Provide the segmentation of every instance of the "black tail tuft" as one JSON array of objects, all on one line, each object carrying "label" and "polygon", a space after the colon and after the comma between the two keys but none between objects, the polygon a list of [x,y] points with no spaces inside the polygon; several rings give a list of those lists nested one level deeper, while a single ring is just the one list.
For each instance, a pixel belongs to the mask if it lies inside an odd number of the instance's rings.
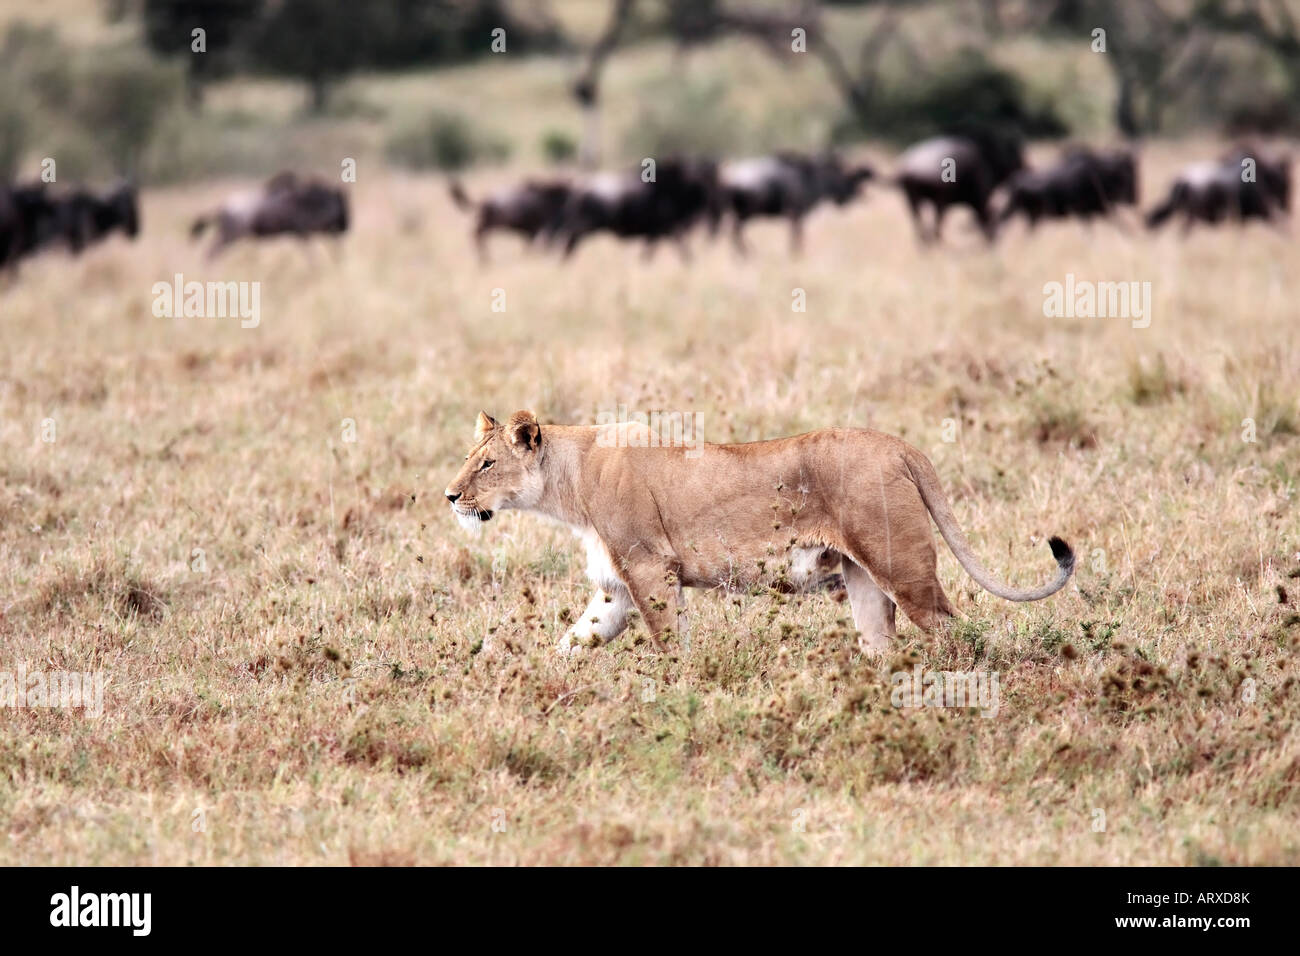
[{"label": "black tail tuft", "polygon": [[1075,563],[1075,555],[1070,545],[1059,537],[1053,536],[1048,541],[1054,558],[1057,562],[1059,567],[1067,571],[1072,571]]}]

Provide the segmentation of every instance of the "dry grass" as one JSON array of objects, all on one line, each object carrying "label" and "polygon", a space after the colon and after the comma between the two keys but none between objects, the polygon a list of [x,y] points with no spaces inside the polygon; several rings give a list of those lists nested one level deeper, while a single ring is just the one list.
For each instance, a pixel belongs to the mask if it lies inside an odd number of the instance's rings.
[{"label": "dry grass", "polygon": [[[750,261],[698,240],[690,268],[666,249],[645,265],[636,250],[596,240],[566,269],[503,238],[489,268],[474,265],[464,223],[437,182],[375,171],[356,186],[356,230],[340,255],[287,242],[237,249],[210,271],[182,238],[188,218],[221,189],[148,193],[145,236],[130,248],[118,240],[75,262],[54,254],[0,291],[0,669],[102,670],[109,678],[104,717],[41,709],[0,711],[0,863],[1297,863],[1299,579],[1296,279],[1289,240],[1266,229],[1148,238],[1103,227],[1013,231],[991,255],[954,215],[948,252],[917,252],[898,196],[874,190],[866,203],[813,218],[806,257],[789,262],[780,226],[757,226]],[[1016,607],[978,593],[945,550],[940,575],[967,620],[933,640],[905,625],[896,660],[873,665],[859,656],[843,623],[848,607],[826,598],[692,596],[693,642],[672,660],[657,659],[633,636],[571,664],[550,648],[589,596],[577,542],[557,527],[509,513],[470,539],[449,518],[440,492],[462,458],[476,412],[533,407],[544,420],[585,421],[617,405],[700,412],[708,440],[754,439],[846,422],[901,433],[931,455],[978,550],[998,573],[1023,583],[1047,573],[1046,535],[1062,533],[1081,555],[1076,581],[1052,601]],[[888,672],[916,661],[935,669],[989,668],[1001,676],[999,715],[890,708]],[[1151,281],[1155,316],[1147,330],[1120,320],[1044,319],[1041,288],[1069,272],[1081,278]],[[151,317],[151,285],[174,275],[262,282],[262,323]],[[1214,149],[1211,143],[1149,149],[1147,196],[1166,183],[1178,158]],[[807,290],[807,313],[790,311],[793,288]],[[945,419],[960,421],[958,442],[941,441]],[[490,312],[494,288],[506,289],[507,312]],[[57,423],[52,445],[37,438],[44,418]],[[357,442],[342,441],[344,418],[356,420]],[[1257,442],[1242,441],[1244,418],[1255,419]]]}]

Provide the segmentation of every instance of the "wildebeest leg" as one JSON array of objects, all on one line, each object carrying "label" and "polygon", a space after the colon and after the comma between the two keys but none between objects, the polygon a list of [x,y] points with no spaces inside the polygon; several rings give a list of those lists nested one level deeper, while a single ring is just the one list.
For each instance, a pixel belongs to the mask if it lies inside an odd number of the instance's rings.
[{"label": "wildebeest leg", "polygon": [[977,203],[973,205],[974,212],[978,223],[984,235],[986,242],[992,244],[996,237],[996,225],[990,213],[987,202],[982,203]]},{"label": "wildebeest leg", "polygon": [[1280,235],[1285,236],[1289,236],[1290,232],[1286,218],[1283,214],[1274,210],[1270,207],[1266,207],[1263,214],[1263,222]]},{"label": "wildebeest leg", "polygon": [[690,263],[692,260],[691,250],[685,233],[679,232],[675,237],[678,251],[683,263]]},{"label": "wildebeest leg", "polygon": [[998,225],[1001,230],[1018,212],[1023,212],[1030,230],[1034,228],[1034,210],[1026,206],[1022,209],[1023,204],[1014,195],[1007,202],[997,217]]},{"label": "wildebeest leg", "polygon": [[480,223],[476,228],[474,235],[477,257],[480,264],[486,264],[488,260],[486,241],[487,230],[484,223]]},{"label": "wildebeest leg", "polygon": [[326,251],[323,254],[329,264],[338,265],[341,261],[341,246],[336,236],[322,235],[323,246]]},{"label": "wildebeest leg", "polygon": [[232,223],[225,215],[218,216],[216,237],[205,255],[205,259],[209,261],[213,260],[222,253],[226,246],[241,236],[241,229]]},{"label": "wildebeest leg", "polygon": [[574,231],[568,234],[565,242],[562,256],[566,260],[572,257],[581,239],[581,233]]},{"label": "wildebeest leg", "polygon": [[647,262],[651,260],[657,247],[658,238],[647,238],[643,247],[642,256],[642,261]]},{"label": "wildebeest leg", "polygon": [[207,250],[205,256],[205,261],[213,261],[219,256],[231,240],[222,230],[217,236]]},{"label": "wildebeest leg", "polygon": [[297,235],[309,265],[314,269],[319,266],[319,255],[315,247],[312,242],[310,233],[300,231]]},{"label": "wildebeest leg", "polygon": [[738,214],[733,220],[732,233],[733,245],[737,253],[743,257],[748,255],[748,249],[743,234],[744,219]]},{"label": "wildebeest leg", "polygon": [[5,244],[0,244],[0,273],[15,281],[18,273],[19,245],[18,236],[13,234],[6,249]]},{"label": "wildebeest leg", "polygon": [[921,210],[921,199],[913,190],[905,187],[905,194],[918,238],[923,243],[927,243],[931,240],[927,233]]},{"label": "wildebeest leg", "polygon": [[542,227],[531,233],[525,233],[525,240],[529,249],[534,250],[538,249],[545,250],[549,248],[553,242],[554,236],[553,232],[543,225]]},{"label": "wildebeest leg", "polygon": [[792,254],[797,255],[801,255],[803,250],[803,238],[802,213],[796,213],[790,216],[790,225],[791,229],[790,244]]},{"label": "wildebeest leg", "polygon": [[941,241],[942,224],[948,208],[947,204],[942,200],[936,200],[934,203],[934,219],[931,237],[933,241],[937,242]]}]

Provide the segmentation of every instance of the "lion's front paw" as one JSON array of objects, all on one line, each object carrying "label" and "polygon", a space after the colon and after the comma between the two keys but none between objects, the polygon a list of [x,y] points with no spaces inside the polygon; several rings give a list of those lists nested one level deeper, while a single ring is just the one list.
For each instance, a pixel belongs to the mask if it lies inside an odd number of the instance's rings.
[{"label": "lion's front paw", "polygon": [[868,634],[858,633],[858,645],[861,652],[870,657],[878,657],[888,652],[893,644],[890,637],[882,634]]},{"label": "lion's front paw", "polygon": [[590,646],[592,646],[592,638],[578,635],[571,632],[565,634],[556,645],[556,651],[559,655],[572,657],[580,654]]}]

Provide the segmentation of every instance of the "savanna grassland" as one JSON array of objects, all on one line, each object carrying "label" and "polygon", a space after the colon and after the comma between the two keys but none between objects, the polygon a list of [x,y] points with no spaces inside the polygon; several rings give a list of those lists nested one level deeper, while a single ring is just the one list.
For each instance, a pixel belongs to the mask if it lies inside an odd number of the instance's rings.
[{"label": "savanna grassland", "polygon": [[[211,267],[183,238],[189,221],[230,185],[146,190],[140,240],[115,239],[75,261],[58,252],[30,262],[0,292],[0,661],[4,669],[102,671],[108,678],[102,718],[57,709],[0,710],[0,864],[444,863],[1165,864],[1298,862],[1300,548],[1295,239],[1264,227],[1150,236],[1109,226],[1011,229],[991,253],[954,213],[947,250],[919,250],[897,194],[874,186],[863,203],[813,216],[804,257],[788,259],[783,226],[757,225],[748,261],[697,235],[692,263],[597,238],[567,266],[503,237],[480,267],[441,180],[363,167],[353,193],[354,229],[336,249],[326,240],[239,246]],[[952,632],[927,638],[903,621],[895,656],[875,663],[857,653],[847,605],[827,596],[689,594],[692,642],[666,659],[652,654],[641,628],[578,660],[557,659],[551,647],[590,596],[580,544],[563,528],[508,512],[471,537],[454,524],[441,493],[469,446],[475,413],[532,408],[543,421],[586,422],[618,406],[698,412],[708,441],[755,440],[830,425],[864,425],[903,435],[932,457],[976,550],[997,574],[1024,585],[1049,575],[1048,534],[1074,543],[1080,568],[1067,590],[1042,604],[1012,605],[977,591],[944,548],[940,576],[964,617]],[[998,673],[1000,712],[891,708],[889,673],[916,665]],[[261,321],[154,318],[152,285],[175,275],[261,283]],[[1043,286],[1070,273],[1085,279],[1150,281],[1153,321],[1044,318]],[[1144,195],[1150,201],[1188,155],[1213,154],[1219,143],[1166,143],[1145,150]],[[470,175],[472,193],[513,174]],[[792,312],[793,289],[806,291],[807,312]]]}]

